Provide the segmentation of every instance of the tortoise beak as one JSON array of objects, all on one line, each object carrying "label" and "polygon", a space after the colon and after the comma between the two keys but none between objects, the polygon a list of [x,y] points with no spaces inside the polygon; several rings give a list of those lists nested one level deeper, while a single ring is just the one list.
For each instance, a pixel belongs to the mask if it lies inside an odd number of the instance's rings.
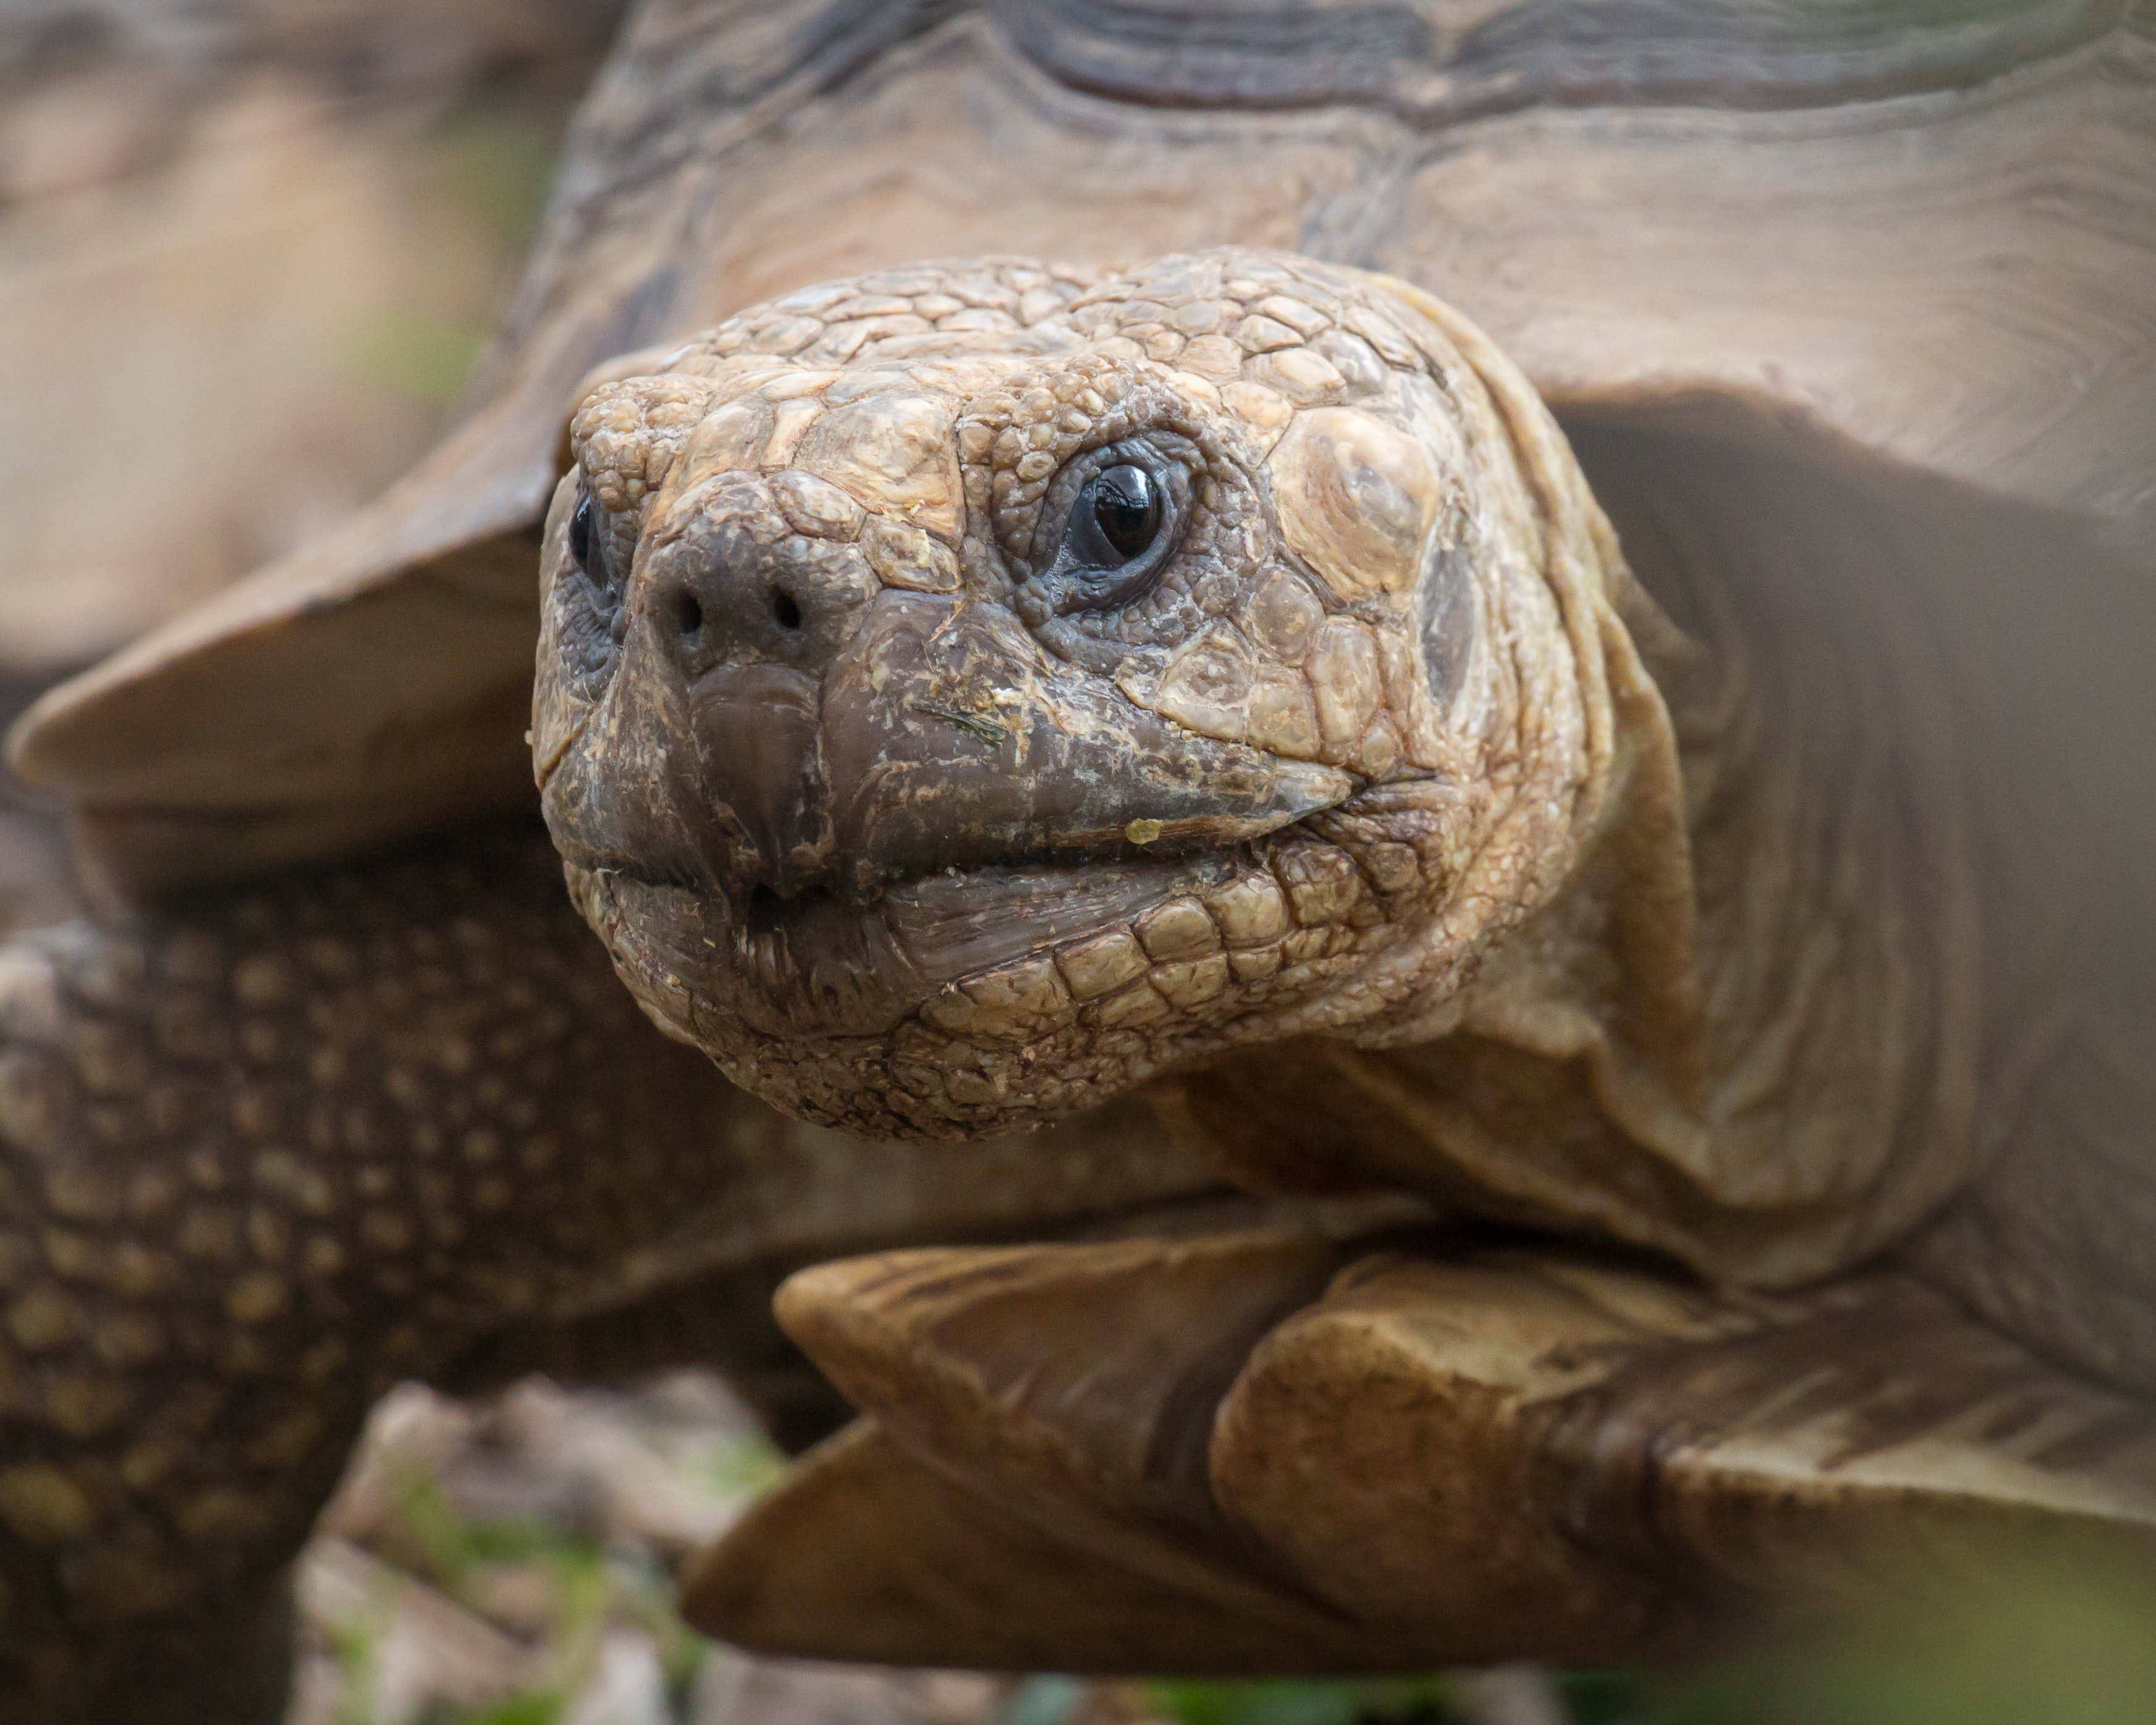
[{"label": "tortoise beak", "polygon": [[1257,837],[1346,799],[1355,783],[1345,772],[1199,734],[1135,704],[1111,681],[1052,657],[1006,608],[968,597],[880,588],[851,547],[788,541],[751,510],[707,511],[652,556],[622,662],[598,718],[547,787],[549,812],[588,814],[574,835],[604,853],[601,865],[654,880],[699,880],[742,905],[761,891],[783,903],[824,886],[864,902],[888,886],[955,870],[1182,858]]},{"label": "tortoise beak", "polygon": [[829,784],[833,839],[856,890],[941,871],[1018,864],[1173,856],[1255,838],[1346,798],[1354,782],[1338,769],[1288,760],[1185,730],[1130,702],[1111,683],[1051,659],[1004,608],[963,598],[886,591],[872,602],[853,641],[823,680],[822,758]]},{"label": "tortoise beak", "polygon": [[819,738],[819,703],[817,683],[804,673],[781,665],[725,666],[706,672],[690,688],[686,715],[697,771],[674,782],[675,797],[685,823],[701,836],[701,848],[716,874],[736,886],[766,889],[783,901],[825,879],[834,840]]},{"label": "tortoise beak", "polygon": [[737,895],[763,889],[783,901],[823,884],[870,896],[886,883],[988,866],[1181,856],[1258,836],[1344,799],[1353,783],[1346,773],[1191,733],[1126,701],[1111,685],[1055,663],[1000,608],[957,598],[891,592],[878,597],[819,680],[805,669],[772,663],[714,665],[690,681],[675,712],[687,734],[669,746],[668,796],[711,877]]}]

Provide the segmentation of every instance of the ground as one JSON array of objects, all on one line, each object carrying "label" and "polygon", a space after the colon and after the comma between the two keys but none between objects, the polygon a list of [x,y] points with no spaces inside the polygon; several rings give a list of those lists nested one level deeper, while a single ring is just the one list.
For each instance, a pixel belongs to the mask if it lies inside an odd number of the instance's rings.
[{"label": "ground", "polygon": [[1018,1679],[762,1661],[704,1641],[680,1625],[670,1608],[671,1568],[729,1521],[783,1465],[742,1407],[711,1374],[685,1369],[630,1392],[567,1389],[535,1378],[487,1402],[462,1404],[412,1384],[388,1398],[301,1562],[304,1654],[289,1725],[1567,1725],[1555,1683],[1524,1670],[1459,1680],[1369,1685],[1085,1684],[1053,1676]]}]

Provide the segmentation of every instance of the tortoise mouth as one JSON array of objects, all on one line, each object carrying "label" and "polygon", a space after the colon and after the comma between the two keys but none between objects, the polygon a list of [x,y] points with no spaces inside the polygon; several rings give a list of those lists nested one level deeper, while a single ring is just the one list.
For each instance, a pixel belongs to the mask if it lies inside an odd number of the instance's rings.
[{"label": "tortoise mouth", "polygon": [[1219,886],[1236,871],[1235,857],[1212,855],[1122,863],[1023,860],[928,874],[859,895],[823,882],[782,896],[765,884],[732,886],[654,879],[629,870],[569,865],[578,896],[634,990],[684,1034],[710,1046],[714,1018],[762,1036],[783,1038],[884,1037],[948,990],[1039,963],[1057,949],[1128,922],[1173,897]]},{"label": "tortoise mouth", "polygon": [[714,665],[678,689],[662,721],[649,726],[675,840],[646,866],[696,870],[732,897],[737,923],[783,925],[778,911],[750,912],[758,885],[785,904],[816,888],[837,889],[860,904],[946,870],[1033,870],[1082,861],[1094,866],[1214,850],[1258,838],[1346,798],[1356,783],[1346,773],[1186,730],[1134,705],[1112,681],[1048,660],[1006,614],[978,603],[891,594],[872,603],[842,652],[815,671],[762,662]]},{"label": "tortoise mouth", "polygon": [[[773,1039],[885,1038],[948,993],[1029,965],[1035,977],[1056,949],[1126,925],[1162,902],[1250,866],[1254,845],[1350,796],[1357,783],[1347,773],[1189,732],[1136,706],[1104,680],[1019,659],[1007,628],[984,606],[909,597],[872,608],[860,635],[820,677],[762,665],[716,667],[685,685],[655,675],[617,693],[601,733],[586,736],[548,783],[543,802],[558,847],[593,880],[586,911],[649,1007],[686,1039],[711,1049],[733,1030]],[[958,705],[958,690],[1001,691],[993,722]]]}]

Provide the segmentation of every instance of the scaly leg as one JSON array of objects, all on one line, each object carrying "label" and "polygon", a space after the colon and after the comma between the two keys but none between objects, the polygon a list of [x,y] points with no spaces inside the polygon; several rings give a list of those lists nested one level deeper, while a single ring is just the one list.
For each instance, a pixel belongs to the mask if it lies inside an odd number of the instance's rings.
[{"label": "scaly leg", "polygon": [[1962,1584],[1985,1563],[2040,1550],[2102,1574],[2156,1554],[2156,1433],[2144,1404],[2054,1368],[1909,1276],[1882,1271],[1789,1296],[1715,1293],[1640,1266],[1552,1245],[1432,1237],[1359,1242],[1272,1229],[1193,1240],[892,1252],[809,1270],[780,1292],[779,1317],[868,1416],[811,1453],[691,1568],[683,1594],[688,1620],[751,1648],[793,1655],[1086,1671],[1212,1669],[1236,1674],[1411,1669],[1526,1658],[1602,1663],[1695,1650],[1768,1600],[1844,1609],[1902,1590]]},{"label": "scaly leg", "polygon": [[374,1399],[403,1377],[459,1379],[513,1363],[549,1326],[591,1327],[689,1277],[716,1277],[750,1307],[777,1265],[892,1240],[975,1237],[1173,1194],[1207,1178],[1187,1162],[1115,1132],[957,1150],[864,1145],[785,1122],[646,1024],[568,905],[544,835],[518,824],[475,830],[373,865],[302,875],[108,927],[78,922],[0,947],[0,1717],[21,1725],[272,1720],[283,1693],[283,1578]]}]

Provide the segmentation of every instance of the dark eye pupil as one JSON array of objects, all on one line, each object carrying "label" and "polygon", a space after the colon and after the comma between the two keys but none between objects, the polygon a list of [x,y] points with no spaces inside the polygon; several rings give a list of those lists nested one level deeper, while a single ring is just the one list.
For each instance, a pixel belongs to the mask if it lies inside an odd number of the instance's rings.
[{"label": "dark eye pupil", "polygon": [[568,525],[568,545],[574,560],[588,574],[591,572],[593,506],[589,495],[580,496]]},{"label": "dark eye pupil", "polygon": [[1106,469],[1093,480],[1093,519],[1107,544],[1125,561],[1142,553],[1155,536],[1161,521],[1160,495],[1150,476],[1142,468],[1125,465]]}]

